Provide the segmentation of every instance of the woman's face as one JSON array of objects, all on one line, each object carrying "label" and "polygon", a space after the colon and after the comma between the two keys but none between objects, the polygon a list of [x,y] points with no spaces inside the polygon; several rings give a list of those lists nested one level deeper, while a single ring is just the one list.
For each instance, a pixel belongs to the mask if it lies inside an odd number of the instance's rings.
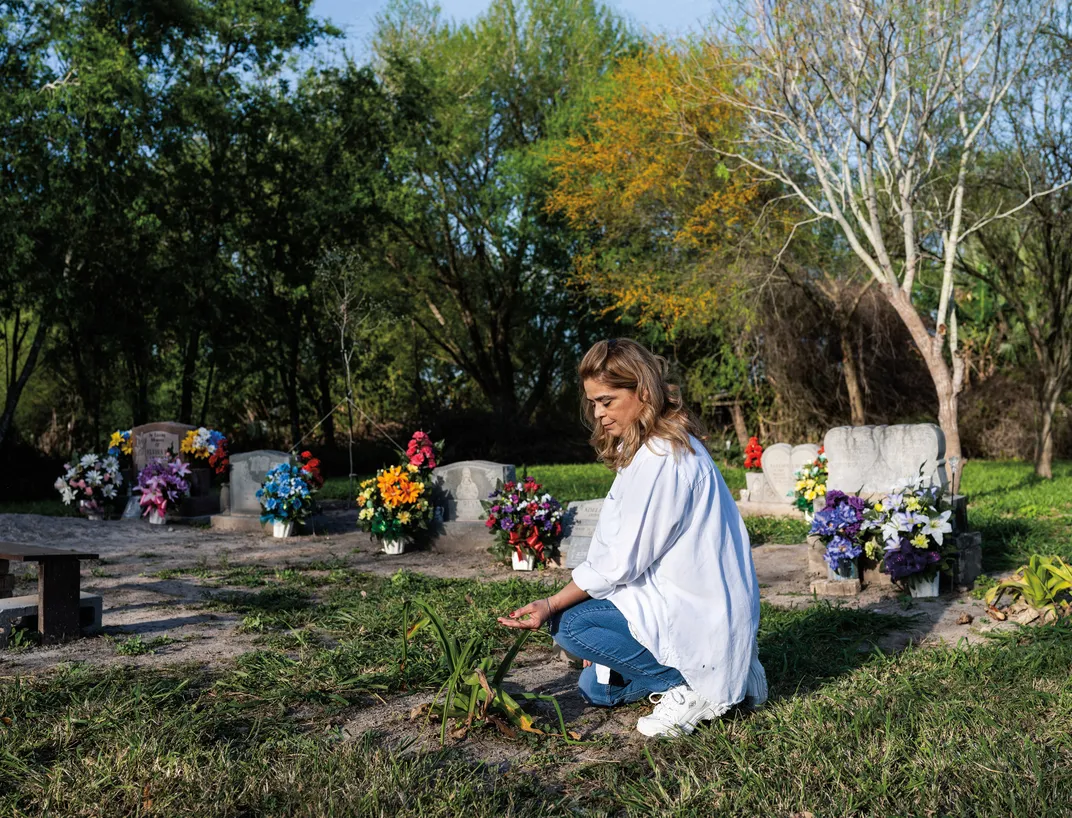
[{"label": "woman's face", "polygon": [[610,387],[598,380],[589,379],[584,381],[584,389],[586,397],[592,404],[596,422],[600,424],[608,434],[614,437],[621,437],[624,432],[631,427],[641,413],[643,405],[635,390]]}]

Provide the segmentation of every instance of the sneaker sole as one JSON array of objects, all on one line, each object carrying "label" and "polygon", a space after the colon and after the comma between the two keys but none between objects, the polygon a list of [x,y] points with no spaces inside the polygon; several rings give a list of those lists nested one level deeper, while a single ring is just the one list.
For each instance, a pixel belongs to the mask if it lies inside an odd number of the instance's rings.
[{"label": "sneaker sole", "polygon": [[651,720],[647,717],[642,717],[637,724],[637,731],[647,737],[676,737],[691,734],[701,721],[708,721],[716,718],[714,711],[708,708],[683,724],[666,727],[663,723]]}]

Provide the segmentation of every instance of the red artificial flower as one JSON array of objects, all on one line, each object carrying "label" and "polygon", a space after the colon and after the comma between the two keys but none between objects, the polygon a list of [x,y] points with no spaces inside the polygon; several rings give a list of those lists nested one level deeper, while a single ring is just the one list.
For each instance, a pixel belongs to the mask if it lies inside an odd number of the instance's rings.
[{"label": "red artificial flower", "polygon": [[759,443],[757,438],[753,436],[749,438],[748,444],[745,449],[744,466],[747,469],[753,468],[757,469],[762,468],[761,463],[763,448]]}]

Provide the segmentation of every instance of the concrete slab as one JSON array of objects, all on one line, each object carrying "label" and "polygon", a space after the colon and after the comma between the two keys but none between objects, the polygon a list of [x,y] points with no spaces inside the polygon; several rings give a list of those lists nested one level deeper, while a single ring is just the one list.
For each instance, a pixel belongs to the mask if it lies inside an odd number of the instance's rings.
[{"label": "concrete slab", "polygon": [[[38,613],[38,594],[22,596],[0,599],[0,648],[6,647],[13,624],[18,620],[31,616],[36,620]],[[81,628],[93,627],[100,628],[102,624],[103,601],[101,595],[82,591],[80,595],[79,616],[79,624]]]}]

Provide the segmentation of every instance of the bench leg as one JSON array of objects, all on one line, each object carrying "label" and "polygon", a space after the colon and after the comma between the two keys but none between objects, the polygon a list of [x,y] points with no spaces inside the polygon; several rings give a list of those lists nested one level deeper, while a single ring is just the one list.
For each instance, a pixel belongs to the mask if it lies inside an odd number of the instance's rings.
[{"label": "bench leg", "polygon": [[78,558],[52,560],[39,563],[38,628],[42,635],[44,643],[54,643],[76,638],[80,635],[79,618],[80,594],[80,567]]},{"label": "bench leg", "polygon": [[10,573],[10,562],[7,560],[0,560],[0,599],[12,597],[15,579],[14,575]]}]

